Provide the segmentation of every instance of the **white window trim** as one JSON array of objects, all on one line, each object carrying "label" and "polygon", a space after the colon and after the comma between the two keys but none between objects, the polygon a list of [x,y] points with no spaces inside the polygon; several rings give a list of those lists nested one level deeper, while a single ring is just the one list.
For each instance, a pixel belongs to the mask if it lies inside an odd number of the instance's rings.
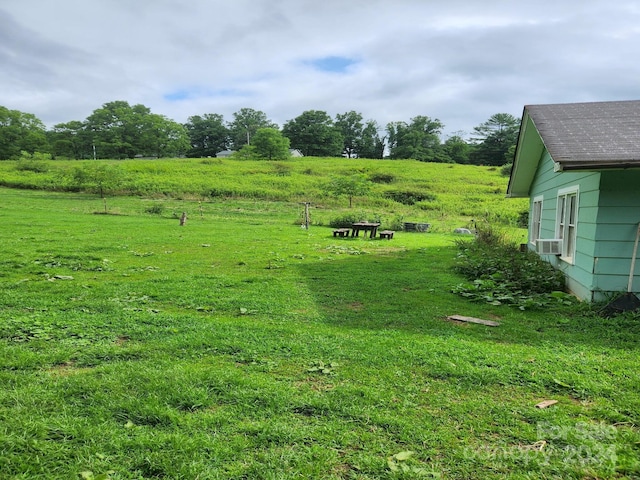
[{"label": "white window trim", "polygon": [[[535,246],[537,240],[541,238],[542,214],[544,199],[543,195],[534,197],[532,204],[531,214],[532,214],[530,231],[529,234],[530,243]],[[536,223],[536,205],[539,205],[539,216],[537,219],[537,226]]]},{"label": "white window trim", "polygon": [[[575,264],[575,260],[577,239],[577,233],[579,206],[579,185],[564,188],[558,190],[557,196],[556,219],[556,238],[563,238],[562,253],[559,258],[563,261],[570,264]],[[569,223],[570,215],[570,211],[565,208],[564,218],[561,218],[563,212],[561,212],[561,201],[573,196],[575,196],[574,213],[574,224]]]}]

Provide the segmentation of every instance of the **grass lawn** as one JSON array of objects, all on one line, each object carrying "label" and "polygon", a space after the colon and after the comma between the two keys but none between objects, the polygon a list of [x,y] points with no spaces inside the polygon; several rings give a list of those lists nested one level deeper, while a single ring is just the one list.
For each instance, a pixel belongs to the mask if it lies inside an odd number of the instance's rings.
[{"label": "grass lawn", "polygon": [[[449,234],[397,232],[393,240],[333,237],[329,227],[299,228],[301,206],[294,202],[165,200],[165,215],[146,214],[150,201],[132,197],[109,198],[109,216],[97,196],[0,189],[0,434],[0,478],[14,479],[295,479],[415,479],[561,479],[640,478],[640,374],[638,370],[639,321],[629,316],[605,319],[574,306],[534,312],[469,302],[450,292],[462,279],[453,272],[455,237]],[[452,313],[499,321],[499,328],[447,321]],[[184,227],[171,213],[186,210],[191,215]],[[547,408],[535,407],[545,399],[559,402]]]}]

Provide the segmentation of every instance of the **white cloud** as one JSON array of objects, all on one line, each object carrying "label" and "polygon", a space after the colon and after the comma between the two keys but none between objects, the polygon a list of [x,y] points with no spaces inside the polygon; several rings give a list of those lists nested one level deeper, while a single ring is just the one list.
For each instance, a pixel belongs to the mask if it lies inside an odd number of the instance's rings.
[{"label": "white cloud", "polygon": [[[48,125],[84,118],[107,101],[124,100],[149,106],[154,111],[184,123],[191,114],[220,113],[228,120],[243,106],[262,110],[279,125],[309,109],[326,110],[331,116],[353,109],[382,124],[422,115],[442,120],[446,132],[468,131],[498,111],[519,115],[524,104],[640,98],[640,66],[638,62],[640,10],[632,1],[575,0],[534,2],[455,0],[437,3],[418,0],[313,0],[210,0],[134,2],[127,0],[3,0],[0,15],[0,105],[35,114]],[[332,72],[316,63],[328,59],[346,59],[342,69]]]}]

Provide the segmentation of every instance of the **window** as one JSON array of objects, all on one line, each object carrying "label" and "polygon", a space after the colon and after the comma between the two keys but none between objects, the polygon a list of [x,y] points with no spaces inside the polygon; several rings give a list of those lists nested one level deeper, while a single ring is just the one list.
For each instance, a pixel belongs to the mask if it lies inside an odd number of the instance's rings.
[{"label": "window", "polygon": [[563,189],[558,192],[557,220],[556,225],[556,237],[563,240],[561,259],[570,263],[574,263],[576,243],[577,218],[578,210],[578,187],[572,187]]},{"label": "window", "polygon": [[532,206],[532,210],[531,229],[529,237],[531,243],[535,245],[537,240],[540,238],[541,230],[541,222],[543,199],[542,195],[534,198]]}]

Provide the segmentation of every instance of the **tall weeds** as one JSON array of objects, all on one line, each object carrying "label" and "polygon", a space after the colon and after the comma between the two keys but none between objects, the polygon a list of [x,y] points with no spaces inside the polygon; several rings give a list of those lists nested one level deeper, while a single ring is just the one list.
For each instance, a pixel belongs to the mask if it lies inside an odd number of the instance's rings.
[{"label": "tall weeds", "polygon": [[496,304],[513,304],[523,309],[538,306],[547,306],[551,303],[570,301],[569,297],[562,293],[565,287],[565,279],[563,274],[533,252],[527,250],[523,252],[501,231],[489,225],[479,229],[474,240],[462,240],[458,242],[458,254],[455,270],[473,283],[458,285],[453,291],[473,300],[487,301]]}]

